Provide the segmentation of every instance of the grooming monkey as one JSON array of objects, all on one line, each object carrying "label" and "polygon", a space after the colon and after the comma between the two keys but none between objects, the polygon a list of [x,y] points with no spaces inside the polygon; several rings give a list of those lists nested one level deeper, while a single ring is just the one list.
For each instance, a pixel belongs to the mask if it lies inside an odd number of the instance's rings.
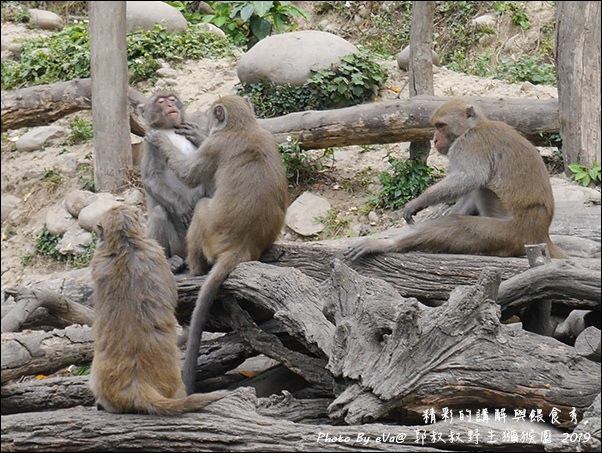
[{"label": "grooming monkey", "polygon": [[225,391],[187,396],[182,382],[177,342],[175,310],[177,303],[177,286],[163,251],[157,242],[144,235],[136,210],[126,205],[120,205],[112,208],[102,215],[98,226],[99,240],[91,265],[92,277],[95,285],[94,350],[90,385],[99,407],[114,413],[139,413],[163,415],[172,415],[199,410],[229,394]]},{"label": "grooming monkey", "polygon": [[436,219],[425,221],[408,232],[392,239],[370,238],[356,244],[345,251],[345,257],[354,260],[366,254],[376,253],[416,251],[507,256],[521,256],[525,254],[525,244],[547,243],[552,258],[566,258],[565,254],[550,241],[549,229],[554,213],[554,200],[546,168],[536,148],[510,126],[500,122],[489,121],[480,108],[462,99],[453,99],[436,109],[430,120],[436,129],[433,139],[436,150],[449,157],[450,169],[447,176],[404,207],[402,213],[408,224],[413,223],[413,216],[430,205],[462,199],[452,214]]},{"label": "grooming monkey", "polygon": [[[203,186],[190,187],[182,182],[168,166],[164,156],[149,142],[145,142],[145,151],[141,166],[141,174],[146,194],[148,219],[147,224],[148,235],[159,242],[168,258],[177,255],[185,259],[186,253],[185,236],[197,202],[201,198],[209,195]],[[184,106],[175,92],[158,92],[151,97],[142,108],[142,115],[147,123],[149,130],[162,130],[176,149],[185,156],[193,154],[206,137],[196,126],[186,122]]]},{"label": "grooming monkey", "polygon": [[214,102],[209,111],[210,134],[195,154],[187,158],[182,156],[160,131],[152,131],[145,137],[153,146],[165,153],[170,166],[182,180],[192,187],[202,184],[212,189],[213,197],[199,200],[187,234],[188,266],[193,275],[205,274],[213,265],[197,299],[190,325],[183,375],[185,385],[189,394],[194,392],[195,374],[200,341],[209,310],[220,286],[234,268],[241,262],[256,260],[274,243],[282,228],[287,206],[287,183],[281,157],[273,135],[258,125],[251,106],[246,100],[238,96],[226,96]]}]

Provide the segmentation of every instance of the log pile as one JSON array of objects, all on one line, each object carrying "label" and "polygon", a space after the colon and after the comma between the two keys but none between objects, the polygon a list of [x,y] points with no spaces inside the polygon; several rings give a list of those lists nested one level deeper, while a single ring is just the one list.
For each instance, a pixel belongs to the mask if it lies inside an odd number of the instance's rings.
[{"label": "log pile", "polygon": [[[109,414],[95,410],[85,376],[63,375],[38,380],[24,377],[52,373],[70,366],[90,364],[92,356],[91,327],[67,322],[85,323],[92,295],[88,269],[50,277],[10,291],[14,305],[3,320],[2,348],[2,451],[142,450],[193,451],[289,449],[319,451],[387,450],[396,451],[446,451],[458,448],[477,451],[599,451],[600,378],[599,328],[585,328],[572,347],[551,337],[528,332],[517,322],[506,324],[502,320],[520,315],[523,307],[549,300],[555,314],[569,312],[574,308],[600,311],[600,260],[577,258],[530,267],[527,259],[415,253],[382,255],[348,263],[338,259],[346,241],[317,243],[278,244],[258,262],[240,264],[226,281],[211,314],[210,330],[222,333],[202,343],[197,372],[197,390],[234,389],[231,396],[208,407],[205,412],[173,418]],[[178,276],[179,320],[187,321],[204,277]],[[245,368],[250,358],[269,357],[274,365],[251,372]],[[62,327],[51,331],[21,330],[34,325],[38,324]],[[45,323],[35,312],[45,312]]]}]

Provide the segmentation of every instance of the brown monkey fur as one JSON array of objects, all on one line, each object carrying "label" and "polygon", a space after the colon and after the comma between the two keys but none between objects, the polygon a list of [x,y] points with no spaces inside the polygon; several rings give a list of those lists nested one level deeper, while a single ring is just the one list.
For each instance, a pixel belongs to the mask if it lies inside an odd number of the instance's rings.
[{"label": "brown monkey fur", "polygon": [[179,350],[176,345],[177,340],[175,310],[177,303],[177,286],[163,251],[157,242],[147,237],[143,232],[137,213],[132,207],[120,205],[110,209],[102,216],[99,223],[99,240],[91,265],[92,276],[95,286],[94,353],[90,385],[99,407],[114,413],[136,413],[170,415],[198,410],[228,395],[227,391],[199,394],[186,397],[179,364]]},{"label": "brown monkey fur", "polygon": [[234,268],[241,262],[256,260],[274,243],[281,231],[287,206],[287,183],[281,157],[273,135],[258,125],[251,106],[245,99],[237,96],[226,96],[214,102],[209,111],[210,134],[195,154],[189,158],[184,158],[166,143],[165,137],[158,133],[147,135],[146,139],[162,150],[167,150],[168,163],[178,176],[191,186],[202,184],[210,188],[214,196],[199,201],[187,235],[188,265],[193,275],[204,274],[213,265],[197,299],[191,322],[183,378],[188,393],[193,393],[198,351],[200,340],[210,307],[220,286]]},{"label": "brown monkey fur", "polygon": [[[146,194],[148,219],[146,231],[151,238],[157,240],[164,249],[168,258],[176,255],[186,258],[185,236],[197,202],[201,198],[209,195],[202,185],[191,188],[182,182],[168,166],[164,155],[154,146],[145,141],[145,151],[141,166],[141,175]],[[183,155],[189,155],[195,152],[198,147],[206,137],[194,124],[186,123],[185,108],[176,92],[160,91],[151,96],[140,110],[150,130],[162,130],[167,135],[170,141]]]},{"label": "brown monkey fur", "polygon": [[[437,219],[425,221],[398,237],[390,239],[370,238],[356,244],[345,252],[345,257],[352,260],[366,254],[375,253],[416,251],[507,256],[521,256],[525,254],[525,244],[547,243],[552,258],[566,258],[565,254],[550,241],[549,229],[554,213],[554,200],[547,170],[537,149],[513,128],[501,122],[489,121],[480,108],[463,99],[453,99],[440,106],[429,119],[436,129],[433,139],[437,151],[449,157],[450,169],[447,176],[404,207],[402,213],[405,220],[411,225],[413,215],[431,205],[461,199],[461,205],[451,214]],[[480,216],[463,215],[475,212]]]}]

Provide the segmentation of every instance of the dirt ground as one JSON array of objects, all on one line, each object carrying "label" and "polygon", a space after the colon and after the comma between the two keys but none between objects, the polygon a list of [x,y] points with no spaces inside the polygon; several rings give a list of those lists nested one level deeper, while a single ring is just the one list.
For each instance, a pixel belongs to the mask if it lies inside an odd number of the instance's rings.
[{"label": "dirt ground", "polygon": [[[31,152],[17,152],[10,144],[28,130],[8,131],[9,141],[3,140],[1,182],[3,195],[10,194],[20,198],[22,202],[20,215],[2,225],[2,289],[18,284],[24,276],[61,270],[66,265],[38,258],[25,265],[22,258],[32,253],[36,238],[44,225],[46,213],[63,200],[66,194],[73,190],[83,188],[77,168],[79,164],[88,163],[93,151],[93,142],[71,146],[66,143],[68,135],[42,150]],[[337,220],[346,221],[346,227],[342,234],[370,233],[401,225],[398,213],[389,211],[378,211],[367,215],[364,208],[371,192],[379,190],[378,173],[387,169],[386,155],[390,153],[397,157],[408,156],[408,143],[364,147],[354,146],[336,149],[332,163],[319,183],[310,188],[312,192],[327,198],[337,213]],[[173,79],[176,83],[170,86],[162,79],[152,87],[142,83],[137,88],[144,91],[166,88],[176,90],[188,106],[189,111],[203,110],[218,97],[234,93],[238,80],[236,73],[236,60],[202,60],[187,62]],[[435,69],[434,84],[435,96],[479,96],[496,98],[547,99],[558,97],[556,88],[549,86],[535,86],[529,83],[513,84],[502,81],[464,75],[440,67]],[[407,73],[398,69],[394,59],[380,62],[387,68],[389,79],[379,95],[379,101],[408,96]],[[18,36],[27,36],[41,31],[32,31],[19,24],[2,23],[2,39],[13,39]],[[353,193],[345,189],[349,182],[365,176],[368,166],[372,169],[370,173],[371,183]],[[63,180],[58,184],[50,184],[44,174],[50,169],[59,169]],[[429,165],[444,168],[447,161],[432,150],[428,161]],[[69,130],[68,124],[74,115],[91,120],[91,112],[80,112],[55,122]],[[282,240],[299,240],[294,234],[284,231]],[[299,191],[292,188],[291,193],[299,195]]]}]

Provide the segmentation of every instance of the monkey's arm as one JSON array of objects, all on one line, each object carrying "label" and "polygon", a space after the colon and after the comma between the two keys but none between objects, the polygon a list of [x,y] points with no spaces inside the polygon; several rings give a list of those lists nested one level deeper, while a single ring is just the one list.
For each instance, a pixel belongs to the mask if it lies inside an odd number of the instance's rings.
[{"label": "monkey's arm", "polygon": [[166,175],[167,166],[165,162],[153,146],[147,144],[141,171],[142,175],[142,179],[147,196],[151,197],[171,214],[182,219],[186,223],[190,222],[194,208],[195,201],[185,193],[179,192],[167,182],[170,176],[175,182],[176,178],[175,175]]},{"label": "monkey's arm", "polygon": [[402,215],[408,224],[414,223],[412,217],[420,211],[434,204],[451,202],[476,190],[486,184],[488,179],[487,173],[476,171],[471,173],[467,172],[454,172],[449,174],[441,181],[428,189],[417,198],[406,204],[402,211]]},{"label": "monkey's arm", "polygon": [[175,133],[182,135],[188,139],[192,144],[198,148],[207,137],[207,135],[203,133],[197,125],[192,123],[185,123],[175,128]]}]

